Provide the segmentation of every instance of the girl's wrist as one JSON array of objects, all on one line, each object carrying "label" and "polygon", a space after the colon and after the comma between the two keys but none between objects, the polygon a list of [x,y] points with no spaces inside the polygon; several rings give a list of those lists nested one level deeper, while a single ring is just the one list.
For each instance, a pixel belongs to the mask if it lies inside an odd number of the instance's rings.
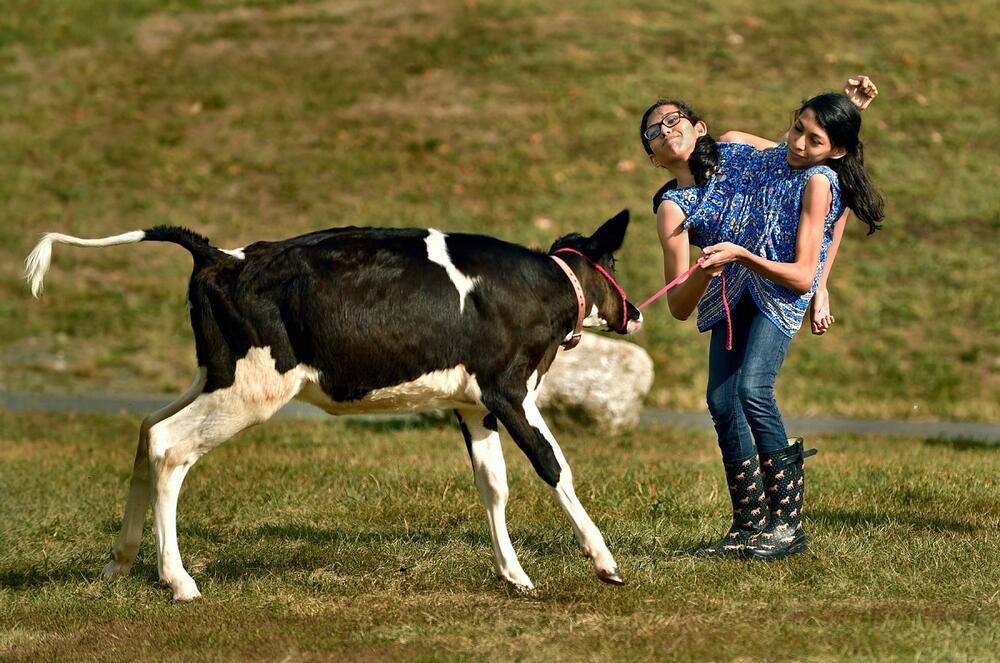
[{"label": "girl's wrist", "polygon": [[697,284],[702,285],[707,283],[711,280],[711,276],[710,276],[702,269],[696,269],[685,279],[685,283],[691,281]]}]

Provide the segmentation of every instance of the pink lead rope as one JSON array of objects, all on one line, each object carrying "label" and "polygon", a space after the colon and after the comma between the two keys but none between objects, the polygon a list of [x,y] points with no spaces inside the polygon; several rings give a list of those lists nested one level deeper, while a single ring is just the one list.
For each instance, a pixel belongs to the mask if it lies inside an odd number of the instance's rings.
[{"label": "pink lead rope", "polygon": [[[703,263],[705,257],[700,257],[693,266],[675,278],[637,307],[640,311],[644,310],[647,306],[665,294],[674,287],[685,280]],[[732,332],[731,313],[726,294],[726,282],[725,275],[721,273],[721,295],[726,317],[727,329],[727,333],[726,350],[732,350]]]}]

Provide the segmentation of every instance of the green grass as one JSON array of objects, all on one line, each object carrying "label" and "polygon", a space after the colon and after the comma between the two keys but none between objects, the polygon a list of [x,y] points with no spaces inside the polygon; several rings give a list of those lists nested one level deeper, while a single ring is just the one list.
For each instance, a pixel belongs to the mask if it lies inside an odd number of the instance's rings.
[{"label": "green grass", "polygon": [[[994,155],[1000,147],[997,41],[1000,10],[988,0],[953,3],[849,1],[808,5],[785,0],[746,12],[744,2],[713,0],[680,15],[655,2],[504,2],[308,2],[17,0],[0,17],[0,199],[7,220],[0,226],[0,385],[8,388],[178,392],[188,385],[193,371],[192,343],[183,305],[189,258],[168,246],[141,246],[101,250],[57,249],[43,302],[31,302],[19,274],[21,262],[42,230],[101,236],[165,222],[190,225],[227,247],[343,224],[432,226],[447,230],[484,232],[542,248],[567,230],[588,231],[625,206],[636,219],[620,258],[622,282],[637,301],[662,284],[649,198],[665,176],[648,166],[635,134],[640,113],[657,95],[680,95],[701,111],[716,134],[732,127],[777,136],[796,102],[863,70],[875,76],[882,94],[865,116],[864,140],[873,175],[890,200],[884,232],[868,239],[853,221],[832,281],[835,329],[824,338],[797,337],[778,385],[788,413],[999,420],[997,265],[992,248],[1000,226]],[[703,410],[706,339],[658,307],[637,341],[650,351],[658,367],[650,405]]]},{"label": "green grass", "polygon": [[996,449],[907,439],[814,436],[821,453],[808,461],[808,553],[773,565],[695,559],[682,552],[725,530],[728,501],[713,439],[705,433],[653,427],[608,440],[565,431],[558,435],[574,470],[579,496],[606,537],[628,583],[623,589],[602,585],[576,549],[570,527],[548,490],[505,435],[511,488],[508,521],[516,550],[537,591],[523,596],[496,581],[486,524],[460,435],[453,427],[282,421],[249,431],[204,458],[187,478],[179,507],[179,540],[184,560],[205,598],[190,604],[171,604],[169,591],[158,588],[149,529],[132,575],[111,585],[97,579],[119,525],[138,421],[123,417],[77,417],[0,413],[0,657],[4,660],[157,660],[316,659],[720,660],[743,659],[991,660],[1000,645],[1000,602],[996,596],[999,456]]}]

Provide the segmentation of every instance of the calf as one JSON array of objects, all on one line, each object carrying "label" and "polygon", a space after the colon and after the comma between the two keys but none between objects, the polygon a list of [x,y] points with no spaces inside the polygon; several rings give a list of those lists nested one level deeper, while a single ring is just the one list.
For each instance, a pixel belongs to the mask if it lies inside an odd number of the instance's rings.
[{"label": "calf", "polygon": [[61,234],[46,234],[26,260],[26,275],[37,298],[56,242],[80,246],[107,246],[148,241],[174,242],[189,251],[195,261],[187,292],[199,369],[193,385],[179,398],[142,421],[122,527],[102,575],[109,580],[129,572],[139,548],[147,506],[152,503],[159,578],[179,601],[200,597],[197,586],[182,564],[176,536],[176,506],[183,478],[200,457],[245,428],[263,422],[294,397],[335,414],[410,412],[443,408],[454,409],[473,465],[475,483],[485,505],[498,575],[521,589],[534,587],[517,559],[506,528],[507,478],[497,425],[502,423],[567,514],[583,552],[592,560],[600,580],[621,585],[618,568],[602,537],[575,494],[570,468],[535,404],[538,389],[560,346],[576,344],[582,325],[627,334],[638,330],[642,317],[613,280],[613,253],[621,246],[628,223],[627,210],[602,225],[591,237],[569,234],[554,243],[549,255],[485,236],[417,229],[333,228],[277,242],[258,242],[239,250],[220,250],[189,229],[163,226],[90,241]]}]

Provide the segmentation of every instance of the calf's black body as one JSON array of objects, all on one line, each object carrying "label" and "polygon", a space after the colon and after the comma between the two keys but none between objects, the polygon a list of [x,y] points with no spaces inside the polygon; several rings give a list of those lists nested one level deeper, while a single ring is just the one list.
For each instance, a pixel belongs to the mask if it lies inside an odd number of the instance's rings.
[{"label": "calf's black body", "polygon": [[93,241],[53,233],[45,236],[27,261],[27,275],[37,296],[55,242],[87,246],[106,246],[144,241],[172,242],[189,250],[195,262],[187,291],[200,376],[188,393],[143,421],[123,527],[104,575],[111,578],[128,571],[137,552],[147,503],[152,496],[160,576],[179,600],[198,597],[197,587],[180,563],[174,523],[177,494],[186,472],[202,455],[247,426],[262,422],[291,398],[302,398],[334,413],[408,411],[446,407],[455,408],[490,522],[498,574],[521,587],[532,586],[516,559],[502,520],[507,486],[497,430],[501,422],[542,479],[553,488],[601,579],[620,584],[616,563],[574,494],[568,466],[533,400],[560,346],[585,314],[588,326],[624,333],[638,329],[642,314],[621,295],[609,276],[628,224],[628,212],[621,212],[588,237],[575,234],[562,237],[550,249],[571,248],[580,254],[561,254],[583,290],[586,310],[580,308],[569,278],[547,254],[483,235],[442,233],[435,230],[343,227],[324,230],[281,241],[258,242],[238,250],[220,250],[192,230],[166,225]]}]

